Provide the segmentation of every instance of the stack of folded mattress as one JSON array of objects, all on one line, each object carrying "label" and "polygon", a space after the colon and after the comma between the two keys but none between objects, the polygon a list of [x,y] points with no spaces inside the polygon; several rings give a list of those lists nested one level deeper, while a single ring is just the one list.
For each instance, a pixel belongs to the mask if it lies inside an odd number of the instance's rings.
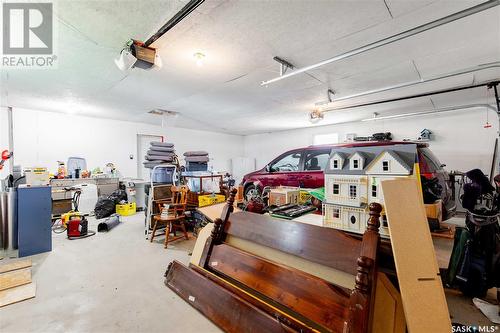
[{"label": "stack of folded mattress", "polygon": [[167,163],[173,162],[175,155],[174,143],[158,142],[151,142],[151,146],[147,153],[145,157],[144,167],[151,169],[157,165]]},{"label": "stack of folded mattress", "polygon": [[208,169],[209,154],[207,152],[203,151],[189,151],[184,153],[186,164],[186,170],[189,171],[207,171]]}]

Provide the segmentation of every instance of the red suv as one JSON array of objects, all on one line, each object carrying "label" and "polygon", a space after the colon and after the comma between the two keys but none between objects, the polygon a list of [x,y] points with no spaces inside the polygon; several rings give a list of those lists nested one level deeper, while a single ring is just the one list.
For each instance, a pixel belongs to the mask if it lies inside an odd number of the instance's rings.
[{"label": "red suv", "polygon": [[[257,187],[260,192],[265,186],[291,186],[305,188],[318,188],[324,186],[324,175],[323,171],[327,165],[332,148],[339,147],[354,147],[377,146],[401,144],[415,144],[415,142],[405,141],[406,142],[384,141],[369,141],[367,142],[356,142],[333,145],[311,146],[304,148],[291,150],[279,156],[269,163],[262,169],[248,174],[243,177],[244,194],[246,199]],[[443,168],[445,165],[440,163],[430,150],[427,143],[417,142],[417,147],[420,170],[421,175],[429,179],[438,178],[439,182],[443,189],[442,193],[443,207],[443,219],[446,219],[454,215],[456,208],[452,192],[449,175]]]}]

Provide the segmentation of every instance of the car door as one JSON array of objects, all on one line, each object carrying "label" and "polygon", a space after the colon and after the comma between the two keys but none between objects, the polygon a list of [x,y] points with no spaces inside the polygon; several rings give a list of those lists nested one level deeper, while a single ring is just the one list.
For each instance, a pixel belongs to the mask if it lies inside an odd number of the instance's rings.
[{"label": "car door", "polygon": [[318,188],[324,186],[324,171],[327,165],[331,152],[331,148],[323,148],[321,149],[312,149],[304,151],[303,168],[299,182],[301,187],[306,188]]},{"label": "car door", "polygon": [[299,186],[300,178],[302,175],[302,167],[301,169],[302,161],[302,150],[296,150],[284,154],[279,157],[272,162],[269,167],[270,172],[268,185],[273,186],[292,186],[297,187]]}]

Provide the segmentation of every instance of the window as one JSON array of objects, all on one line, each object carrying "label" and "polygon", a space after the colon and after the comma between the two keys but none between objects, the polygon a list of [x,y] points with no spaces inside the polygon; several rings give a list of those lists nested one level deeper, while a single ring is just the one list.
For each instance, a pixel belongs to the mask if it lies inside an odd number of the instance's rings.
[{"label": "window", "polygon": [[327,150],[321,149],[323,150],[306,151],[306,155],[304,161],[304,171],[322,171],[326,168],[330,155],[331,149],[325,149]]},{"label": "window", "polygon": [[301,152],[296,152],[289,154],[277,159],[276,161],[271,164],[270,171],[273,172],[288,172],[299,171],[299,165],[301,156]]},{"label": "window", "polygon": [[340,194],[340,185],[338,184],[333,184],[333,194],[336,195]]},{"label": "window", "polygon": [[353,185],[350,185],[349,188],[349,196],[351,199],[355,199],[357,195],[357,186]]},{"label": "window", "polygon": [[386,215],[382,215],[382,226],[384,227],[388,227],[388,223]]},{"label": "window", "polygon": [[353,165],[353,169],[359,169],[359,161],[360,160],[356,159],[352,161]]},{"label": "window", "polygon": [[389,170],[389,162],[388,160],[384,160],[383,162],[382,160],[382,169],[384,172],[388,172]]},{"label": "window", "polygon": [[338,208],[333,208],[333,218],[340,218],[340,209]]},{"label": "window", "polygon": [[356,222],[356,218],[353,214],[350,218],[350,220],[351,224],[355,224]]},{"label": "window", "polygon": [[372,193],[371,192],[372,197],[376,198],[377,196],[377,185],[372,185],[371,189]]},{"label": "window", "polygon": [[328,144],[335,144],[339,142],[338,133],[332,133],[328,134],[322,134],[314,135],[313,140],[313,144],[315,145]]},{"label": "window", "polygon": [[334,159],[332,163],[333,163],[332,168],[335,169],[339,169],[339,161],[338,159]]}]

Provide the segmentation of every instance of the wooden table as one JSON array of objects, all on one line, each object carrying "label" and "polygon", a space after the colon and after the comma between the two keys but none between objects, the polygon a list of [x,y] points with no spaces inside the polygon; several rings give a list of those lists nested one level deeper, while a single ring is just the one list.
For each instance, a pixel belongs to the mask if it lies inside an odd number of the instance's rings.
[{"label": "wooden table", "polygon": [[[220,218],[221,216],[222,210],[226,204],[225,202],[221,203],[203,207],[199,208],[197,208],[197,211],[205,216],[209,221],[213,222],[216,218]],[[237,212],[241,211],[239,208],[235,207],[233,212]]]}]

